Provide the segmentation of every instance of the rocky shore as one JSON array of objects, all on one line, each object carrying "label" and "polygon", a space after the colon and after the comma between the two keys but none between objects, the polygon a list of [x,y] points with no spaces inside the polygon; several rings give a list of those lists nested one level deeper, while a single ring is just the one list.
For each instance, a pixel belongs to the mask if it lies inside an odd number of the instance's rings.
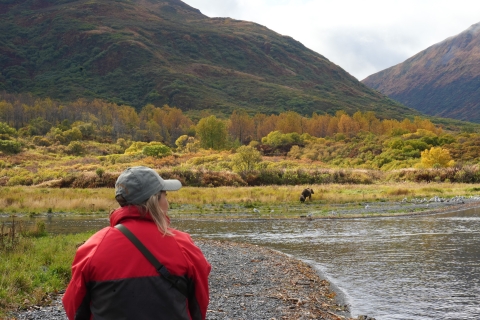
[{"label": "rocky shore", "polygon": [[[321,279],[312,267],[305,263],[273,250],[253,245],[207,240],[196,240],[196,242],[212,265],[212,271],[209,278],[210,286],[210,302],[207,314],[207,319],[215,320],[226,319],[243,319],[247,320],[260,319],[278,320],[283,319],[323,319],[332,320],[351,319],[346,305],[339,304],[336,300],[336,293],[331,290],[329,282]],[[66,319],[61,303],[61,295],[57,295],[48,306],[33,306],[28,309],[13,313],[9,319],[36,320],[62,320]],[[368,319],[361,316],[357,319]]]}]

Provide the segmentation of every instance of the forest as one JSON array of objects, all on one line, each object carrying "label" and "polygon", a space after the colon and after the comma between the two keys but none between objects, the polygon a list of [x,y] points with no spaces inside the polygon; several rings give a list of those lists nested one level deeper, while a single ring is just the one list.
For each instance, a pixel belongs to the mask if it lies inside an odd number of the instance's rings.
[{"label": "forest", "polygon": [[[167,175],[175,176],[188,185],[197,186],[326,183],[371,183],[380,179],[421,181],[480,182],[479,164],[480,136],[477,129],[447,128],[428,119],[417,117],[400,120],[378,118],[373,112],[357,112],[351,115],[339,110],[334,115],[320,114],[304,115],[291,111],[268,115],[260,113],[250,114],[243,110],[237,110],[226,116],[210,114],[207,110],[199,118],[193,118],[176,107],[147,105],[138,112],[132,107],[103,101],[80,99],[70,103],[62,103],[47,99],[36,99],[23,96],[3,95],[0,104],[0,185],[34,185],[61,179],[62,186],[101,186],[111,184],[115,174],[130,165],[146,164],[168,171]],[[85,172],[94,172],[95,176],[86,182],[78,176]]]}]

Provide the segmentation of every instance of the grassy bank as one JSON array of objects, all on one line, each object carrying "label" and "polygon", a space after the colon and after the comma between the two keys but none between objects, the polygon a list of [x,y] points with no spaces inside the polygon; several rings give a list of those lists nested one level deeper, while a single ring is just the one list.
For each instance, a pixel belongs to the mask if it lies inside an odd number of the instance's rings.
[{"label": "grassy bank", "polygon": [[[50,212],[55,213],[72,213],[87,214],[96,213],[105,214],[119,206],[114,199],[114,190],[110,188],[84,189],[66,189],[27,187],[0,187],[0,213],[7,214],[19,213],[32,215]],[[169,199],[173,212],[180,214],[184,213],[216,211],[232,206],[239,210],[255,208],[273,208],[289,206],[300,206],[299,195],[305,186],[297,186],[227,187],[207,188],[185,187],[176,192],[169,192]],[[405,198],[430,198],[436,196],[447,198],[458,196],[476,196],[480,194],[480,184],[442,183],[421,183],[406,182],[402,183],[369,184],[365,185],[358,184],[350,185],[341,184],[311,185],[315,192],[309,205],[315,205],[319,207],[326,207],[338,204],[359,204],[380,202],[399,201]]]},{"label": "grassy bank", "polygon": [[50,236],[38,229],[31,231],[23,230],[21,225],[16,223],[14,228],[2,225],[2,235],[0,239],[0,319],[4,319],[7,311],[16,309],[31,305],[39,305],[48,304],[51,298],[50,294],[65,289],[70,277],[70,269],[77,245],[86,240],[92,233],[85,233],[73,235]]}]

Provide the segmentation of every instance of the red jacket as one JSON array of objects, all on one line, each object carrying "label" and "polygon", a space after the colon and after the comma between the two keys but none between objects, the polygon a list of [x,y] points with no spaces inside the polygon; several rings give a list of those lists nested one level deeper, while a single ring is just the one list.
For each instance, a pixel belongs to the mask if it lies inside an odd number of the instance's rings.
[{"label": "red jacket", "polygon": [[[63,304],[69,319],[169,319],[205,319],[209,300],[208,277],[211,267],[199,248],[195,245],[188,234],[174,229],[169,229],[175,236],[163,236],[149,216],[142,218],[134,205],[115,209],[110,218],[110,226],[98,231],[78,249],[72,265],[72,278],[63,298]],[[194,294],[188,299],[167,282],[162,280],[154,267],[130,241],[127,237],[113,226],[121,223],[127,227],[168,270],[172,275],[185,276],[193,286],[192,290]]]}]

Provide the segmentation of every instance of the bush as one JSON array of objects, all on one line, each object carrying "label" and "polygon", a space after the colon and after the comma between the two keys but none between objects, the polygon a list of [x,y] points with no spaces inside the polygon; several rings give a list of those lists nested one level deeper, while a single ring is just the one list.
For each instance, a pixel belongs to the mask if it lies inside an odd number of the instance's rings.
[{"label": "bush", "polygon": [[172,170],[163,170],[158,173],[165,179],[177,179],[183,183],[181,184],[187,186],[204,187],[233,186],[246,186],[247,184],[240,175],[231,172],[225,171],[212,171],[202,170],[180,169],[176,169]]},{"label": "bush", "polygon": [[148,145],[148,143],[144,142],[140,142],[136,141],[138,142],[134,142],[125,150],[125,154],[128,155],[134,154],[141,153],[144,147]]},{"label": "bush", "polygon": [[118,175],[114,175],[109,173],[105,173],[102,175],[102,179],[99,179],[95,176],[79,174],[81,175],[70,175],[63,178],[58,182],[52,185],[52,187],[65,188],[101,188],[99,187],[113,188],[118,177]]},{"label": "bush", "polygon": [[202,165],[209,163],[213,163],[218,162],[224,160],[224,156],[220,154],[213,154],[215,155],[211,155],[196,157],[194,157],[187,161],[187,163],[193,165],[197,166]]},{"label": "bush", "polygon": [[21,175],[17,175],[10,178],[7,183],[7,186],[24,185],[28,186],[33,184],[33,180],[31,176]]},{"label": "bush", "polygon": [[38,146],[46,146],[46,147],[51,145],[51,144],[49,140],[43,137],[39,136],[34,136],[33,141],[34,144]]},{"label": "bush", "polygon": [[208,171],[203,173],[201,181],[202,186],[207,187],[232,186],[243,186],[247,183],[237,174],[225,171],[223,172]]},{"label": "bush", "polygon": [[303,145],[303,141],[302,136],[301,137],[298,133],[292,132],[294,133],[288,133],[284,134],[279,131],[271,131],[267,136],[262,138],[262,143],[264,144],[275,148],[276,147],[290,145]]},{"label": "bush", "polygon": [[0,151],[5,153],[8,154],[16,154],[20,152],[21,152],[22,146],[20,142],[9,140],[0,140]]},{"label": "bush", "polygon": [[15,129],[11,127],[7,124],[2,122],[0,122],[0,135],[3,136],[7,136],[5,137],[11,136],[15,136],[17,133]]},{"label": "bush", "polygon": [[105,170],[104,169],[99,167],[100,168],[97,168],[95,172],[96,172],[96,174],[99,178],[103,178],[102,177],[105,172]]},{"label": "bush", "polygon": [[82,143],[78,141],[74,141],[70,142],[67,148],[67,152],[70,154],[75,155],[82,155],[80,154],[84,153],[85,149]]},{"label": "bush", "polygon": [[172,152],[170,148],[162,144],[156,144],[152,145],[148,145],[143,148],[142,153],[147,156],[150,156],[159,158],[167,156],[172,154]]},{"label": "bush", "polygon": [[235,171],[240,172],[245,171],[249,171],[253,170],[258,163],[262,161],[262,157],[259,151],[257,151],[254,147],[248,146],[242,146],[237,149],[237,153],[233,155],[232,159],[233,163],[233,167]]}]

